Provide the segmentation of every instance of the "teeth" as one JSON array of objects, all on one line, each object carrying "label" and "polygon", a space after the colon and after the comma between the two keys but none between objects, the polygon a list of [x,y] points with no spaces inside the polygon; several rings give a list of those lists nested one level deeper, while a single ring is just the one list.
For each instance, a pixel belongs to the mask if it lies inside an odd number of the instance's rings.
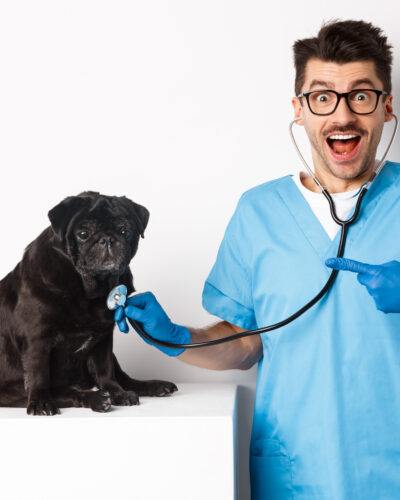
[{"label": "teeth", "polygon": [[334,140],[346,140],[358,137],[357,135],[349,134],[347,135],[333,135],[329,136],[329,139]]}]

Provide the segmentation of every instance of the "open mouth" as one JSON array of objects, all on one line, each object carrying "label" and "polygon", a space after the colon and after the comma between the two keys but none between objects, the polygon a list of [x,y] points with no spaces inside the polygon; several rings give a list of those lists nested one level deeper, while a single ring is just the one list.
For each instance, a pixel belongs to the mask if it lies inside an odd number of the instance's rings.
[{"label": "open mouth", "polygon": [[333,134],[329,136],[326,140],[330,150],[331,154],[337,159],[341,159],[346,160],[350,159],[354,157],[358,150],[361,139],[361,135],[352,133],[350,134]]}]

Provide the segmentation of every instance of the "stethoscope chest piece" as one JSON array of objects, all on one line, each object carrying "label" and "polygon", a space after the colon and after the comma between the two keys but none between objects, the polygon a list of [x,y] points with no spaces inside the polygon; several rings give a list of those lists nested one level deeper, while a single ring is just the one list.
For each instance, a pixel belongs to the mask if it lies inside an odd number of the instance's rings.
[{"label": "stethoscope chest piece", "polygon": [[107,305],[108,309],[113,310],[114,310],[121,306],[124,306],[126,301],[127,292],[127,288],[126,286],[122,284],[115,287],[111,290],[107,298]]}]

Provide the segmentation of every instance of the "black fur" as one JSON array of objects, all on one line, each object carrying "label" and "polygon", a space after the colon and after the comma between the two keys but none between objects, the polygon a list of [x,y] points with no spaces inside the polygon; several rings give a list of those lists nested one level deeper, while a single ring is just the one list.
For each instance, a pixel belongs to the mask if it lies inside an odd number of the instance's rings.
[{"label": "black fur", "polygon": [[177,390],[176,384],[157,380],[149,381],[134,380],[123,372],[113,352],[113,312],[106,309],[106,299],[110,290],[118,284],[126,284],[129,293],[134,291],[132,275],[128,265],[137,250],[139,239],[144,233],[149,217],[147,209],[124,197],[107,196],[92,192],[66,198],[49,212],[50,225],[25,250],[22,260],[0,283],[0,406],[27,407],[27,413],[35,415],[55,415],[63,407],[88,407],[95,411],[108,411],[111,405],[133,405],[139,403],[139,396],[165,396]]}]

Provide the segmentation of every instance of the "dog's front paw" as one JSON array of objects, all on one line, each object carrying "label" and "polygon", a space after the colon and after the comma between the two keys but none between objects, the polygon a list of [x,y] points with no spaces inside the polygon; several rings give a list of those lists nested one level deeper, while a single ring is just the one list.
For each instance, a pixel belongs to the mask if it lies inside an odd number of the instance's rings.
[{"label": "dog's front paw", "polygon": [[111,402],[110,393],[104,390],[97,391],[92,391],[89,396],[89,403],[90,407],[93,411],[100,412],[108,412],[111,407]]},{"label": "dog's front paw", "polygon": [[112,392],[111,395],[111,401],[113,405],[118,406],[127,406],[138,405],[139,403],[139,398],[136,392],[130,391],[120,391],[116,392]]},{"label": "dog's front paw", "polygon": [[48,398],[44,399],[43,398],[39,399],[30,399],[28,403],[27,409],[27,413],[31,415],[46,415],[51,416],[56,414],[60,414],[60,410],[52,400]]}]

